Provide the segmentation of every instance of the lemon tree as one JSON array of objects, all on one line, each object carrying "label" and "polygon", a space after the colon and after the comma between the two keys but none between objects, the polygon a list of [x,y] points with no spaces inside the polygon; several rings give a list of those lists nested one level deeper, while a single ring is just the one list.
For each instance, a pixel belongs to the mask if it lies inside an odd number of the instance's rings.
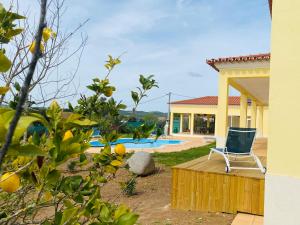
[{"label": "lemon tree", "polygon": [[[74,113],[65,118],[61,108],[55,100],[47,110],[45,116],[33,113],[22,117],[13,139],[13,143],[9,150],[2,168],[3,174],[0,180],[0,202],[7,204],[0,204],[0,223],[12,223],[26,217],[26,221],[38,221],[42,224],[81,224],[94,222],[96,224],[113,224],[128,225],[136,223],[138,216],[127,207],[123,205],[120,206],[101,200],[101,187],[109,181],[124,162],[125,149],[113,154],[109,145],[98,153],[89,158],[85,151],[90,147],[89,142],[92,132],[89,127],[94,126],[96,122],[86,119],[82,115]],[[29,137],[27,141],[22,143],[22,134],[34,121],[39,121],[47,128],[47,132],[40,136],[36,134]],[[63,165],[69,160],[75,161],[79,167],[84,167],[88,174],[84,176],[80,174],[71,175],[65,172]],[[15,112],[12,110],[1,108],[0,113],[1,134],[6,133],[5,129]],[[53,214],[49,218],[45,217],[39,220],[42,208],[47,208],[53,206]]]},{"label": "lemon tree", "polygon": [[[121,63],[120,59],[109,56],[105,66],[108,72],[103,79],[95,78],[87,88],[93,91],[94,95],[89,97],[83,96],[79,100],[74,112],[65,116],[63,110],[57,102],[53,101],[44,113],[34,113],[30,111],[22,113],[12,133],[10,129],[12,123],[20,111],[13,109],[16,107],[0,107],[0,147],[9,146],[0,169],[0,224],[19,224],[70,225],[85,224],[132,225],[136,223],[138,215],[124,205],[119,205],[103,200],[101,196],[101,188],[114,178],[117,171],[123,167],[126,154],[125,146],[120,145],[113,149],[111,143],[118,140],[120,136],[118,130],[120,111],[126,106],[112,98],[116,88],[110,84],[109,75],[116,65]],[[16,20],[24,19],[24,17],[4,9],[0,3],[0,72],[7,72],[11,67],[11,62],[2,46],[10,42],[13,37],[19,34],[24,30],[16,27]],[[51,39],[56,39],[56,34],[51,28],[39,26],[39,38],[42,33],[42,41],[39,47],[34,40],[26,48],[25,50],[35,54],[37,46],[42,54],[48,53],[46,43]],[[101,140],[106,145],[97,153],[90,156],[87,152],[92,133],[91,127],[100,126],[103,132]],[[30,126],[35,123],[43,124],[46,131],[41,134],[34,133],[27,138],[26,134]],[[12,87],[8,85],[0,87],[0,94],[5,95]],[[16,105],[21,101],[17,94],[13,99],[8,99]],[[149,134],[149,126],[140,131],[145,135]],[[7,145],[7,134],[13,134],[11,142]],[[67,169],[69,164],[73,164],[73,170]],[[145,90],[149,91],[152,87],[145,85]],[[21,90],[20,86],[16,85],[12,88]],[[151,76],[148,80],[155,83]],[[44,9],[47,1],[43,1]],[[43,214],[49,210],[49,214]],[[147,95],[145,93],[140,99]]]}]

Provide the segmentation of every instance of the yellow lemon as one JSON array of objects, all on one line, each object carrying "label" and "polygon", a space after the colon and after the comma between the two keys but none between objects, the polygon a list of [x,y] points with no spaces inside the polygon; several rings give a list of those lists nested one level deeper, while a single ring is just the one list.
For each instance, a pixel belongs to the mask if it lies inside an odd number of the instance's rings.
[{"label": "yellow lemon", "polygon": [[7,93],[5,92],[9,91],[10,88],[5,86],[1,87],[0,88],[0,93],[1,95]]},{"label": "yellow lemon", "polygon": [[122,144],[118,144],[116,145],[114,150],[116,154],[120,155],[124,155],[126,152],[126,147]]},{"label": "yellow lemon", "polygon": [[64,141],[68,139],[73,137],[73,134],[71,130],[67,130],[69,131],[66,131],[64,135],[63,140]]},{"label": "yellow lemon", "polygon": [[[29,51],[33,54],[35,49],[36,41],[33,41],[29,48]],[[40,47],[41,54],[42,53],[44,53],[45,49],[43,44],[41,42]]]},{"label": "yellow lemon", "polygon": [[12,193],[18,190],[20,186],[20,179],[18,175],[9,172],[4,174],[3,174],[0,180],[0,187],[1,187],[3,191],[5,191],[9,193]]},{"label": "yellow lemon", "polygon": [[42,35],[43,37],[44,42],[47,42],[51,36],[52,34],[52,30],[49,28],[44,28],[43,31]]},{"label": "yellow lemon", "polygon": [[111,97],[113,92],[114,91],[110,88],[109,88],[104,91],[104,95],[107,97]]}]

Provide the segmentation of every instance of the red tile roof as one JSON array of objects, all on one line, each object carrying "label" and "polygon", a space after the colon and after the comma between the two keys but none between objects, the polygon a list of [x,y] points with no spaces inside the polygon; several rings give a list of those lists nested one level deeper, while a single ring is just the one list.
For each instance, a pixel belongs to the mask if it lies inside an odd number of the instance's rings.
[{"label": "red tile roof", "polygon": [[211,66],[216,70],[219,71],[215,64],[222,63],[227,63],[240,62],[257,61],[261,61],[266,60],[266,61],[270,60],[270,53],[266,53],[262,54],[259,54],[242,56],[230,57],[218,58],[214,59],[216,58],[206,60],[206,63]]},{"label": "red tile roof", "polygon": [[[179,101],[171,102],[171,104],[184,104],[201,105],[217,105],[218,103],[218,96],[204,96],[206,97],[202,97],[191,99]],[[240,105],[240,97],[238,96],[229,96],[228,103],[230,105]]]}]

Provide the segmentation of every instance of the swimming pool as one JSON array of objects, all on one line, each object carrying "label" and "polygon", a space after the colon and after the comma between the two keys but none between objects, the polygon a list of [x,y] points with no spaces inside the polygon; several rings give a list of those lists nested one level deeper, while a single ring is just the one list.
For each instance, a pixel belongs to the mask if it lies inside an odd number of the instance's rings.
[{"label": "swimming pool", "polygon": [[[116,142],[111,143],[111,145],[115,145],[120,143],[125,145],[126,148],[157,148],[166,145],[174,145],[183,143],[183,141],[179,140],[161,139],[156,140],[149,138],[145,138],[138,140],[134,140],[130,138],[124,138],[120,139]],[[104,146],[101,142],[97,141],[91,141],[90,143],[92,147],[102,147]]]}]

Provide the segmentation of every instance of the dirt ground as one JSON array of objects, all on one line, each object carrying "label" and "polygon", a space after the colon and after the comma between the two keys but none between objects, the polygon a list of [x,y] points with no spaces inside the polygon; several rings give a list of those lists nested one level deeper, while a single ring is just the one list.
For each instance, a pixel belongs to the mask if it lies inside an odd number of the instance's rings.
[{"label": "dirt ground", "polygon": [[177,210],[171,209],[170,205],[171,189],[171,169],[163,166],[159,166],[158,170],[155,174],[145,177],[139,177],[137,180],[136,195],[129,197],[127,197],[121,194],[121,190],[119,182],[128,180],[129,175],[125,170],[118,171],[118,173],[115,180],[111,181],[111,183],[106,185],[102,190],[102,194],[105,199],[114,201],[117,203],[124,203],[140,215],[139,221],[138,222],[143,225],[221,225],[230,225],[234,219],[234,215],[219,213],[207,213]]}]

